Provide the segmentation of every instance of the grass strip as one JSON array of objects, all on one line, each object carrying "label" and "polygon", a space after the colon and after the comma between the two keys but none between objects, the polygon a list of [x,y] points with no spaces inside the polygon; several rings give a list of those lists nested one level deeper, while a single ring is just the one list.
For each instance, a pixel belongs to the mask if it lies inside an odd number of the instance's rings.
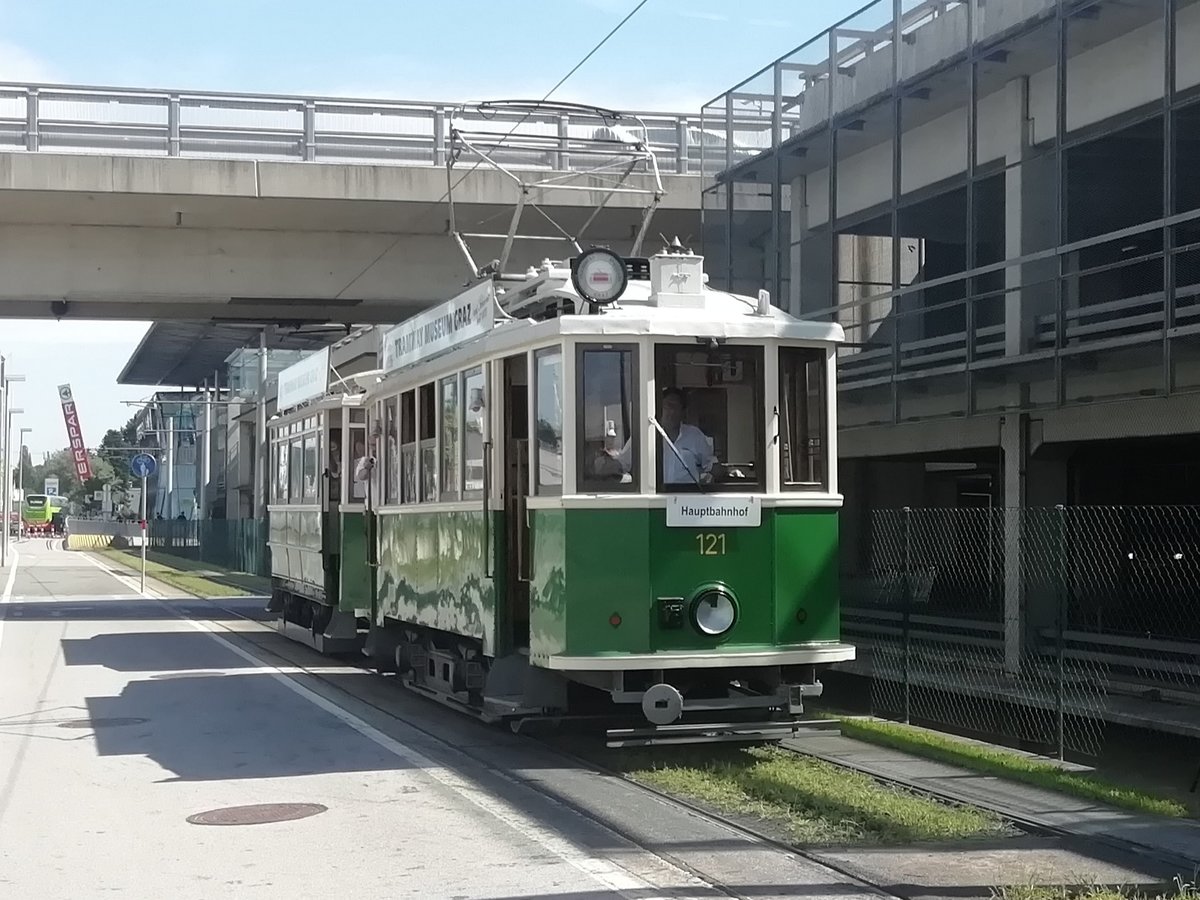
[{"label": "grass strip", "polygon": [[994,891],[993,896],[998,900],[1200,900],[1200,890],[1196,885],[1184,883],[1176,879],[1174,888],[1152,894],[1136,890],[1130,891],[1104,886],[1091,886],[1079,888],[1062,886],[1021,885],[1005,887]]},{"label": "grass strip", "polygon": [[906,752],[922,757],[1137,812],[1172,817],[1187,817],[1192,811],[1183,803],[1112,782],[1098,775],[1065,770],[1049,762],[1026,757],[997,748],[980,746],[896,723],[873,721],[839,716],[842,733],[848,737]]},{"label": "grass strip", "polygon": [[925,841],[952,841],[1001,836],[1012,831],[1000,818],[979,809],[942,803],[907,790],[880,783],[865,775],[770,746],[716,750],[676,750],[668,757],[658,757],[651,751],[634,751],[624,755],[618,766],[635,780],[706,805],[721,812],[770,823],[799,845],[899,844]]},{"label": "grass strip", "polygon": [[[190,594],[205,598],[262,595],[269,593],[270,588],[268,579],[243,573],[228,572],[210,564],[188,560],[148,550],[147,555],[146,573],[148,577]],[[124,574],[137,578],[140,573],[140,552],[135,550],[120,550],[108,549],[95,552],[109,562],[125,570]]]}]

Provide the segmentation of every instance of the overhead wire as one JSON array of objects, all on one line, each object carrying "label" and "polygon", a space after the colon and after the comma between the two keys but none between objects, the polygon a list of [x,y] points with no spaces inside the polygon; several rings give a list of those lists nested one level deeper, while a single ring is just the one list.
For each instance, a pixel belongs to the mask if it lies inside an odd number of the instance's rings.
[{"label": "overhead wire", "polygon": [[[650,0],[639,0],[635,7],[626,15],[537,102],[542,104],[547,100],[581,68],[647,4]],[[406,235],[400,234],[342,288],[337,293],[333,299],[341,299],[342,295],[370,271],[389,253],[395,248]],[[430,203],[422,212],[438,207],[447,200],[453,191],[482,164],[482,159],[478,159],[471,168],[449,187],[438,200]],[[504,143],[532,114],[534,110],[532,106],[497,142],[498,146]]]}]

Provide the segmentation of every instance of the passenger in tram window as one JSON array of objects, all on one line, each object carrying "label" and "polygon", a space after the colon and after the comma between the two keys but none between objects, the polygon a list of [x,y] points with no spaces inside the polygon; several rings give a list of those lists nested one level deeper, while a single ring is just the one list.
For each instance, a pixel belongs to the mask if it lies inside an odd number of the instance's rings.
[{"label": "passenger in tram window", "polygon": [[[712,441],[700,428],[683,422],[686,403],[683,392],[677,388],[666,388],[660,400],[658,421],[678,452],[678,456],[664,442],[660,442],[659,455],[662,461],[664,484],[695,484],[697,479],[702,484],[711,483],[713,479],[711,471],[716,459],[712,449]],[[631,440],[627,440],[621,451],[603,451],[618,465],[620,473],[629,473],[631,466]],[[604,474],[598,465],[598,474]]]},{"label": "passenger in tram window", "polygon": [[340,448],[340,439],[331,437],[328,474],[329,480],[329,492],[330,500],[335,503],[340,502],[341,487]]},{"label": "passenger in tram window", "polygon": [[367,492],[367,484],[374,461],[367,458],[365,444],[361,438],[355,438],[352,457],[354,462],[352,494],[355,499],[365,499]]},{"label": "passenger in tram window", "polygon": [[332,440],[330,446],[330,458],[329,473],[331,478],[340,478],[340,441]]}]

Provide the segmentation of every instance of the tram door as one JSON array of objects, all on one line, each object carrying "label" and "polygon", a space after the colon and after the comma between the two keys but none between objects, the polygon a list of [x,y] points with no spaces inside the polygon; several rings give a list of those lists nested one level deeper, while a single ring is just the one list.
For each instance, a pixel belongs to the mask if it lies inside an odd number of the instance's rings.
[{"label": "tram door", "polygon": [[322,417],[324,424],[321,452],[323,489],[321,493],[322,515],[323,557],[325,566],[327,599],[330,605],[336,605],[340,598],[340,586],[341,518],[339,512],[339,505],[341,501],[341,447],[343,440],[342,411],[336,409],[325,412]]},{"label": "tram door", "polygon": [[527,360],[524,355],[508,357],[504,362],[504,483],[503,487],[505,535],[505,600],[511,650],[529,647],[530,595],[529,567],[530,563],[529,532],[526,504],[529,488],[528,386]]}]

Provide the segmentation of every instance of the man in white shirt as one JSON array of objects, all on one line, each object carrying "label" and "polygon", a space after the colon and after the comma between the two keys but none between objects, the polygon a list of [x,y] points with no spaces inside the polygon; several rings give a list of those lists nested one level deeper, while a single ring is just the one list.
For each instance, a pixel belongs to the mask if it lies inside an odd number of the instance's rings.
[{"label": "man in white shirt", "polygon": [[[711,468],[716,459],[712,451],[708,437],[698,428],[682,422],[685,406],[683,393],[678,388],[669,388],[664,391],[660,402],[659,423],[678,451],[678,457],[665,442],[660,442],[659,454],[663,467],[663,481],[665,485],[686,484],[695,484],[697,479],[704,485],[712,481]],[[606,451],[620,466],[622,473],[629,473],[631,466],[631,441],[627,441],[624,447],[618,452]]]}]

